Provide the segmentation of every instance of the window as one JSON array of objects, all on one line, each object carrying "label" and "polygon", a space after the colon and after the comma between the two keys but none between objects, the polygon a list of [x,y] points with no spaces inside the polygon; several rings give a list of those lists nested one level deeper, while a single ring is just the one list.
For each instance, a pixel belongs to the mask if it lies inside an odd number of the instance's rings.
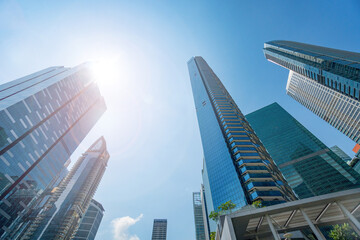
[{"label": "window", "polygon": [[357,99],[358,99],[356,96],[356,89],[354,87],[353,92],[353,97]]}]

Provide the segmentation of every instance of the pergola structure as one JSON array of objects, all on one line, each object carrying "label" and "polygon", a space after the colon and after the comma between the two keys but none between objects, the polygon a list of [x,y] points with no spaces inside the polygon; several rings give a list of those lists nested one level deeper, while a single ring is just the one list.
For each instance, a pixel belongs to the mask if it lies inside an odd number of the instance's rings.
[{"label": "pergola structure", "polygon": [[221,216],[216,240],[233,240],[240,239],[244,240],[257,239],[270,239],[281,240],[280,233],[295,232],[299,230],[310,229],[319,240],[325,240],[325,238],[319,229],[319,226],[327,226],[344,222],[348,222],[356,232],[360,235],[360,225],[359,221],[360,213],[360,188],[348,190],[309,198],[308,198],[271,206],[262,208],[256,208],[249,206],[231,214]]}]

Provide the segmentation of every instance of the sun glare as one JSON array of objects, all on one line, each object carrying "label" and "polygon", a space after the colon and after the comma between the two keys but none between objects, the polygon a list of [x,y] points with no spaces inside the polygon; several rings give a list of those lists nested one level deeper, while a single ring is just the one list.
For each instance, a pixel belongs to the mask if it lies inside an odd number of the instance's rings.
[{"label": "sun glare", "polygon": [[93,61],[92,67],[92,71],[94,75],[95,80],[100,86],[101,87],[107,87],[114,84],[115,83],[119,76],[119,68],[118,59],[114,58],[109,58],[105,59],[102,59]]}]

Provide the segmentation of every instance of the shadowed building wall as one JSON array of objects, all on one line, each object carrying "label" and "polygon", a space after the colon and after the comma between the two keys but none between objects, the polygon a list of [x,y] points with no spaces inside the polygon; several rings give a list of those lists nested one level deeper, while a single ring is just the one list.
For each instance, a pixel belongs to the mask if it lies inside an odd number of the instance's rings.
[{"label": "shadowed building wall", "polygon": [[286,111],[276,102],[245,116],[258,136],[288,182],[299,198],[305,198],[343,190],[358,187],[360,186],[360,175],[352,169],[346,163]]}]

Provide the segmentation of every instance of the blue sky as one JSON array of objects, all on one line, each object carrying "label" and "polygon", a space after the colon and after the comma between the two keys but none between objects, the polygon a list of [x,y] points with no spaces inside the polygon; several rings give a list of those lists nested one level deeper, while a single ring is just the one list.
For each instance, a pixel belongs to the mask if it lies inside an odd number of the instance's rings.
[{"label": "blue sky", "polygon": [[280,39],[304,42],[352,51],[360,52],[360,1],[352,1],[160,1],[8,1],[0,0],[0,84],[53,65],[73,66],[89,60],[109,61],[108,74],[98,82],[109,108],[72,157],[73,161],[101,135],[105,136],[111,156],[108,167],[96,194],[95,198],[103,204],[106,212],[96,239],[112,239],[121,240],[150,239],[153,218],[168,218],[168,239],[195,239],[192,206],[192,191],[198,191],[201,183],[202,149],[186,63],[191,56],[202,55],[222,81],[244,114],[251,112],[276,101],[330,147],[336,144],[349,154],[355,144],[294,100],[285,94],[285,89],[288,71],[265,60],[262,52],[263,42]]}]

